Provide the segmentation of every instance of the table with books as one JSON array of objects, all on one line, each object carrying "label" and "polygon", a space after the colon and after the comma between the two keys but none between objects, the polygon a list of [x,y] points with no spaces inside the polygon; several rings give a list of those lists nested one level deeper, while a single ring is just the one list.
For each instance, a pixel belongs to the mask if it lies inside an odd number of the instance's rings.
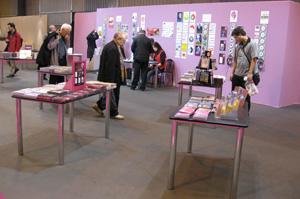
[{"label": "table with books", "polygon": [[247,94],[243,96],[243,90],[240,89],[229,97],[225,99],[217,99],[213,96],[207,97],[192,97],[174,111],[169,117],[172,121],[171,143],[170,152],[170,157],[168,181],[168,189],[174,189],[175,162],[176,158],[177,137],[178,131],[178,123],[189,123],[188,141],[187,152],[192,153],[193,132],[194,124],[206,125],[220,127],[227,127],[238,130],[235,155],[231,188],[231,198],[236,198],[238,180],[240,160],[242,148],[244,129],[248,127],[248,115],[247,104],[243,102]]},{"label": "table with books", "polygon": [[91,82],[86,82],[86,87],[80,90],[74,91],[68,90],[64,90],[65,83],[61,83],[57,85],[46,85],[42,87],[32,88],[27,88],[19,90],[12,92],[12,97],[16,99],[17,128],[18,146],[18,153],[20,156],[23,155],[23,147],[22,124],[22,101],[31,101],[41,103],[53,104],[58,106],[58,114],[59,120],[58,125],[59,133],[58,131],[59,143],[59,164],[62,165],[64,164],[64,109],[65,105],[69,105],[69,109],[70,127],[69,131],[73,133],[74,125],[74,102],[78,100],[84,99],[89,97],[103,93],[106,97],[106,103],[105,126],[105,138],[109,138],[109,130],[110,108],[110,96],[111,90],[115,88],[115,84],[93,81],[89,81]]}]

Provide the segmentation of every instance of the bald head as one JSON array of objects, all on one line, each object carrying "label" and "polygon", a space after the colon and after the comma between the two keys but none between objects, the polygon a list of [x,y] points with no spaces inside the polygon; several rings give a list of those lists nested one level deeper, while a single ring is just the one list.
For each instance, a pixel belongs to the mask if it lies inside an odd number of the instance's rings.
[{"label": "bald head", "polygon": [[114,37],[114,41],[118,44],[116,45],[123,46],[125,42],[125,38],[123,34],[120,32],[116,32],[118,33],[115,33]]}]

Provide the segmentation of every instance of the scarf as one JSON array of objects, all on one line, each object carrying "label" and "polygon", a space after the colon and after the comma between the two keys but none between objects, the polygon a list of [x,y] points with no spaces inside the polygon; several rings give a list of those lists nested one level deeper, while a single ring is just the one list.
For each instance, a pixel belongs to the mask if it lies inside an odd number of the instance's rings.
[{"label": "scarf", "polygon": [[118,46],[118,50],[120,55],[120,62],[121,72],[122,82],[124,82],[126,80],[127,76],[127,72],[125,68],[124,59],[123,54],[122,54],[120,46]]},{"label": "scarf", "polygon": [[64,38],[60,35],[60,37],[58,47],[58,55],[59,59],[61,59],[66,55],[65,42]]}]

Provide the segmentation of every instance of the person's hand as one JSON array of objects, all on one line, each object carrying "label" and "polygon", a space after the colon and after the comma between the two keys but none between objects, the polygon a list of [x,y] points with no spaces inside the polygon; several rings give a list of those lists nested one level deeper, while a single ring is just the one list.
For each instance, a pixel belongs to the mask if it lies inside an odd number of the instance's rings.
[{"label": "person's hand", "polygon": [[60,38],[57,34],[56,39],[57,40],[61,39]]},{"label": "person's hand", "polygon": [[5,43],[6,41],[8,44],[9,40],[10,39],[5,39]]},{"label": "person's hand", "polygon": [[152,63],[149,67],[149,69],[152,69],[153,68],[153,64]]},{"label": "person's hand", "polygon": [[252,80],[252,73],[251,73],[247,75],[247,80],[250,81]]},{"label": "person's hand", "polygon": [[68,35],[66,35],[65,38],[65,40],[69,41],[70,40],[70,36]]},{"label": "person's hand", "polygon": [[231,74],[230,79],[231,82],[234,74]]}]

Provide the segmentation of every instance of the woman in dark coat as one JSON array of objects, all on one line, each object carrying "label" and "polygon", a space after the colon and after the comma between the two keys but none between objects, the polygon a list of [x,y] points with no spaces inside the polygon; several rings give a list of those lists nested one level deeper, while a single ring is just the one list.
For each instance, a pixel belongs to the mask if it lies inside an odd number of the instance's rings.
[{"label": "woman in dark coat", "polygon": [[96,41],[99,37],[98,33],[94,30],[86,37],[88,45],[87,52],[87,58],[91,58],[90,59],[91,62],[94,53],[94,49],[97,48],[95,40]]}]

